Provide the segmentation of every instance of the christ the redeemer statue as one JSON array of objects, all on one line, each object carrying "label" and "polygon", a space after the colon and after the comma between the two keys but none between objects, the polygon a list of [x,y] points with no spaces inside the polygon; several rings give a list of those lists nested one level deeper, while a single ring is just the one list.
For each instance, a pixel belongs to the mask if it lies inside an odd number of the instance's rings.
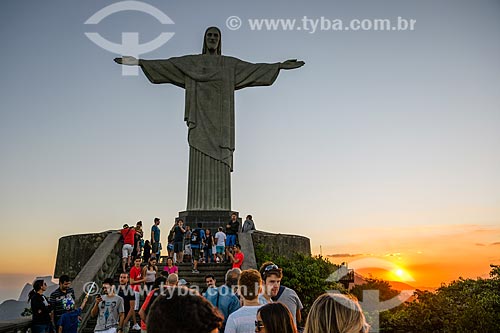
[{"label": "christ the redeemer statue", "polygon": [[281,69],[294,69],[303,66],[305,62],[294,60],[288,60],[282,63],[267,64],[263,63],[253,64],[231,57],[221,55],[221,33],[217,27],[209,27],[205,33],[202,54],[181,56],[163,60],[144,60],[131,57],[115,58],[115,62],[125,65],[140,66],[148,79],[155,84],[170,83],[185,89],[185,120],[189,129],[188,141],[190,148],[187,211],[231,211],[230,173],[233,169],[233,153],[235,149],[235,132],[234,91],[246,87],[271,85],[276,79]]}]

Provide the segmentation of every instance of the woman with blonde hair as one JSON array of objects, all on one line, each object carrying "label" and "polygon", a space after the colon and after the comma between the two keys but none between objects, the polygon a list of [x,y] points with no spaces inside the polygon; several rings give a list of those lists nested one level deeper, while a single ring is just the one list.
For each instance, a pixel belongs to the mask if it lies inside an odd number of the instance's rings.
[{"label": "woman with blonde hair", "polygon": [[305,327],[305,333],[369,333],[369,326],[366,322],[362,309],[357,301],[340,294],[327,293],[318,297],[313,304],[308,316]]}]

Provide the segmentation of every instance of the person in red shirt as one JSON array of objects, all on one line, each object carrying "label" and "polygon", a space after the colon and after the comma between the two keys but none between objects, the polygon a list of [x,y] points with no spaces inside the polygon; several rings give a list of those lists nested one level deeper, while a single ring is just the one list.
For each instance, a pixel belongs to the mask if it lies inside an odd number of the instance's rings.
[{"label": "person in red shirt", "polygon": [[128,224],[123,224],[123,228],[120,232],[122,236],[123,240],[122,255],[122,272],[127,272],[126,267],[131,267],[131,257],[134,247],[135,236],[136,232],[134,227],[129,227]]},{"label": "person in red shirt", "polygon": [[234,254],[233,254],[229,251],[227,251],[227,253],[230,259],[233,264],[232,269],[237,268],[241,269],[241,266],[244,260],[244,255],[242,251],[241,250],[241,245],[239,244],[235,244],[233,248]]},{"label": "person in red shirt", "polygon": [[144,278],[142,274],[141,262],[141,258],[136,258],[134,262],[134,267],[131,268],[129,276],[130,276],[130,285],[133,291],[134,291],[135,301],[135,306],[134,310],[137,311],[139,310],[140,295],[141,289],[141,284],[146,281],[145,280],[145,276]]}]

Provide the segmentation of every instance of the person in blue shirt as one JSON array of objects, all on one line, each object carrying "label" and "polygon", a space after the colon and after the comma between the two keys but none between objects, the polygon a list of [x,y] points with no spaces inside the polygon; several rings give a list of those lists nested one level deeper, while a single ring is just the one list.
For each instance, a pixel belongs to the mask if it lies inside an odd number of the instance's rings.
[{"label": "person in blue shirt", "polygon": [[224,317],[223,325],[219,332],[224,333],[226,322],[229,315],[237,310],[241,307],[240,301],[238,297],[233,290],[233,286],[237,285],[239,276],[242,270],[236,269],[231,269],[226,273],[225,280],[225,284],[217,288],[208,288],[204,295],[207,300],[220,310]]},{"label": "person in blue shirt", "polygon": [[79,308],[63,314],[60,318],[57,324],[57,333],[78,333],[79,317],[87,302],[88,298],[88,294],[87,293],[80,307]]},{"label": "person in blue shirt", "polygon": [[160,218],[155,218],[154,220],[154,224],[151,229],[151,237],[152,255],[154,255],[158,259],[161,251],[160,234],[160,230],[158,226],[160,223]]},{"label": "person in blue shirt", "polygon": [[193,268],[192,273],[194,273],[198,274],[199,272],[197,269],[200,256],[200,252],[203,247],[203,243],[205,238],[205,232],[202,228],[202,223],[197,223],[198,227],[194,230],[192,231],[191,238],[191,246],[193,262]]}]

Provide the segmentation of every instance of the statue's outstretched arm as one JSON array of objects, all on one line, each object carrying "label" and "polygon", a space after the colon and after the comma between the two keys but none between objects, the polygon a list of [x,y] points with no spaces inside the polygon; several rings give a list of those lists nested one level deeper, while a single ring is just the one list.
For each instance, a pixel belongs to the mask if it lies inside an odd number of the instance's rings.
[{"label": "statue's outstretched arm", "polygon": [[124,56],[121,58],[115,58],[114,61],[119,64],[131,66],[135,66],[139,65],[140,59],[136,59],[135,57],[129,56]]},{"label": "statue's outstretched arm", "polygon": [[302,67],[305,63],[304,61],[297,61],[297,59],[290,59],[292,60],[287,60],[281,63],[280,64],[280,69],[286,69],[286,70],[290,69],[294,69]]}]

